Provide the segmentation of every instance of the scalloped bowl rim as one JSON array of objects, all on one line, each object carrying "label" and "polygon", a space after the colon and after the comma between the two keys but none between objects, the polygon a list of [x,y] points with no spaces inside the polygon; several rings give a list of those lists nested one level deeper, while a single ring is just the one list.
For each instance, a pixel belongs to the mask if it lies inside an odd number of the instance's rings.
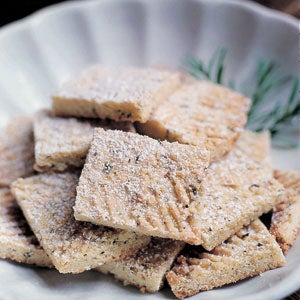
[{"label": "scalloped bowl rim", "polygon": [[[99,2],[116,2],[120,0],[90,0],[80,1],[72,0],[51,5],[41,9],[21,19],[8,24],[0,28],[0,40],[4,35],[9,34],[13,31],[17,31],[20,27],[24,28],[24,26],[33,26],[37,22],[44,17],[48,15],[54,14],[62,9],[66,11],[76,9],[85,9],[85,7],[99,4]],[[284,22],[290,25],[299,29],[300,23],[297,19],[291,16],[285,14],[279,11],[276,11],[256,3],[250,1],[232,0],[193,0],[193,1],[205,3],[215,4],[229,4],[234,5],[241,8],[245,8],[257,14],[261,15],[270,19],[276,19],[277,21]],[[136,2],[144,3],[149,2],[149,0],[133,0]],[[160,2],[165,0],[151,0]],[[173,0],[166,0],[171,1]]]}]

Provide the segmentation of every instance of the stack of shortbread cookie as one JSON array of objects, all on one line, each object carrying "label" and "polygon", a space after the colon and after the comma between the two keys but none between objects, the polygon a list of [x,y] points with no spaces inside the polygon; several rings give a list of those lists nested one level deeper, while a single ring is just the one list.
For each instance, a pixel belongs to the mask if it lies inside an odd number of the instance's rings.
[{"label": "stack of shortbread cookie", "polygon": [[[166,280],[176,297],[181,299],[199,292],[232,283],[284,265],[286,254],[298,235],[300,226],[300,173],[293,171],[273,171],[270,159],[270,138],[268,132],[256,133],[244,130],[250,101],[242,95],[221,86],[208,82],[191,80],[177,72],[160,69],[114,68],[94,66],[83,71],[78,77],[64,85],[52,98],[52,111],[40,111],[33,117],[20,116],[14,118],[0,134],[0,257],[26,263],[56,268],[60,273],[78,273],[92,269],[111,274],[126,284],[136,285],[141,291],[158,292]],[[268,211],[272,213],[271,225],[268,229],[259,218]]]}]

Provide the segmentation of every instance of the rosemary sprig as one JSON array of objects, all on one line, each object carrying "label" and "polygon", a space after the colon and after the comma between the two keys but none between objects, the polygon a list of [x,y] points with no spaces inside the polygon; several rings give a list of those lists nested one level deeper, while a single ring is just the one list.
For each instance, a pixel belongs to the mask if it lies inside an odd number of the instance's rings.
[{"label": "rosemary sprig", "polygon": [[[192,56],[187,57],[186,62],[183,69],[198,79],[204,79],[212,81],[216,83],[224,85],[242,92],[252,99],[251,107],[248,114],[248,121],[246,127],[254,131],[258,131],[269,130],[277,145],[288,147],[296,146],[294,142],[290,141],[287,137],[282,137],[278,136],[282,126],[291,123],[292,120],[300,116],[300,100],[298,94],[300,86],[300,78],[292,75],[280,77],[277,74],[278,67],[276,63],[263,60],[258,61],[255,77],[255,85],[252,93],[245,93],[242,88],[237,88],[234,80],[225,81],[226,58],[227,52],[225,48],[219,48],[212,56],[207,64],[202,59],[197,59]],[[275,101],[270,97],[279,91],[287,89],[290,88],[290,92],[288,96]],[[244,82],[239,86],[246,86],[248,82]],[[276,104],[272,105],[271,100]]]},{"label": "rosemary sprig", "polygon": [[223,84],[223,77],[225,69],[225,59],[228,51],[224,48],[220,48],[214,53],[208,63],[209,64],[205,64],[202,60],[198,60],[192,56],[188,56],[186,60],[185,70],[193,76],[198,79],[206,79],[214,82],[219,84]]},{"label": "rosemary sprig", "polygon": [[[289,96],[285,99],[279,99],[272,107],[263,112],[261,107],[267,104],[268,98],[266,98],[267,92],[264,97],[253,98],[252,105],[249,112],[247,126],[251,129],[257,131],[270,130],[271,134],[274,135],[278,133],[281,125],[288,123],[297,116],[300,116],[300,101],[297,97],[297,93],[299,89],[299,78],[293,78],[288,76],[282,78],[276,82],[274,80],[274,85],[273,89],[277,89],[287,84],[292,84],[291,89]],[[271,91],[271,87],[269,91]]]}]

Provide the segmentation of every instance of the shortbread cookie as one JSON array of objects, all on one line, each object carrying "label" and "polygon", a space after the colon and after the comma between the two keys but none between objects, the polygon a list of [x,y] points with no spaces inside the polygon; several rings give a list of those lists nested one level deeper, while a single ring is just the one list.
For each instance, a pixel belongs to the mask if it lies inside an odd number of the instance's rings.
[{"label": "shortbread cookie", "polygon": [[21,210],[16,201],[11,194],[9,188],[0,188],[0,258],[12,260],[23,263],[34,264],[40,266],[52,266],[52,262],[46,253],[41,247],[26,221]]},{"label": "shortbread cookie", "polygon": [[7,186],[19,177],[23,177],[31,175],[33,173],[34,155],[34,150],[32,118],[25,116],[17,116],[11,120],[11,121],[0,133],[0,187]]},{"label": "shortbread cookie", "polygon": [[[254,161],[240,149],[238,145],[223,159],[210,165],[204,177],[202,170],[207,164],[207,154],[196,146],[156,141],[150,138],[118,131],[105,131],[101,129],[95,129],[94,138],[79,183],[74,214],[76,219],[123,229],[133,230],[139,233],[185,241],[191,244],[198,245],[202,244],[207,250],[211,250],[243,227],[264,213],[269,211],[278,201],[278,197],[283,191],[282,186],[275,180],[269,166]],[[252,134],[245,132],[249,140],[249,147],[256,144]]]},{"label": "shortbread cookie", "polygon": [[249,106],[249,100],[240,94],[221,86],[209,82],[203,81],[192,84],[184,85],[159,106],[152,114],[149,120],[145,123],[136,125],[139,132],[154,138],[162,140],[175,141],[186,144],[199,145],[205,145],[211,153],[212,162],[227,153],[232,148],[247,120],[247,113]]},{"label": "shortbread cookie", "polygon": [[161,142],[145,136],[117,131],[105,130],[96,128],[94,132],[94,136],[80,180],[77,190],[76,204],[74,208],[75,218],[82,221],[88,221],[113,227],[131,230],[144,234],[193,242],[198,242],[198,235],[188,219],[190,213],[189,204],[197,201],[201,183],[204,176],[204,170],[208,165],[209,157],[208,152],[200,147],[175,143]]},{"label": "shortbread cookie", "polygon": [[76,78],[63,86],[53,97],[53,107],[54,113],[58,116],[74,116],[105,119],[108,118],[118,121],[136,121],[145,122],[149,119],[151,112],[173,92],[180,85],[180,80],[178,72],[173,72],[154,69],[123,68],[110,68],[97,65],[86,69]]},{"label": "shortbread cookie", "polygon": [[76,187],[78,180],[78,176],[70,173],[58,174],[53,173],[40,175],[18,180],[12,184],[12,190],[28,222],[40,243],[52,261],[55,267],[62,273],[77,273],[94,268],[104,263],[119,260],[134,253],[140,248],[149,242],[149,237],[139,236],[132,232],[127,232],[122,230],[118,230],[76,221],[73,216],[73,206],[75,201]]},{"label": "shortbread cookie", "polygon": [[166,274],[167,280],[175,296],[180,299],[193,295],[201,291],[209,290],[213,288],[218,287],[244,279],[284,265],[285,259],[279,246],[272,235],[268,231],[261,221],[256,220],[223,243],[208,253],[200,249],[200,247],[194,249],[184,255],[179,256],[172,270]]},{"label": "shortbread cookie", "polygon": [[185,244],[184,242],[158,238],[152,238],[151,242],[148,245],[141,249],[135,254],[126,258],[122,261],[105,264],[99,267],[98,270],[104,273],[109,273],[114,274],[115,278],[122,281],[126,285],[134,285],[140,288],[141,292],[146,292],[154,293],[158,291],[163,285],[165,277],[165,273],[170,270],[172,264],[178,254],[183,248]]},{"label": "shortbread cookie", "polygon": [[286,190],[286,193],[283,198],[282,202],[275,206],[272,216],[270,231],[275,237],[280,246],[283,250],[286,255],[290,248],[294,243],[300,231],[300,172],[294,171],[282,171],[276,170],[274,173],[275,178],[281,183],[282,183]]},{"label": "shortbread cookie", "polygon": [[42,172],[50,169],[60,171],[66,170],[69,166],[82,167],[93,136],[93,131],[95,127],[101,127],[105,129],[117,129],[131,132],[135,132],[135,128],[131,122],[117,122],[109,120],[86,121],[73,118],[68,118],[52,117],[48,111],[42,111],[37,116],[34,123],[35,151],[35,169]]},{"label": "shortbread cookie", "polygon": [[244,152],[248,156],[255,161],[264,164],[264,166],[270,166],[268,172],[273,172],[271,160],[271,139],[269,131],[259,132],[254,132],[244,129],[245,133],[241,134],[239,138],[236,146]]},{"label": "shortbread cookie", "polygon": [[203,189],[201,195],[201,208],[200,213],[194,217],[200,225],[203,242],[202,245],[207,250],[211,250],[236,232],[244,226],[270,210],[281,200],[284,190],[281,184],[273,178],[273,172],[271,166],[269,154],[270,152],[267,134],[259,134],[248,131],[243,131],[235,146],[227,156],[211,164],[203,181]]}]

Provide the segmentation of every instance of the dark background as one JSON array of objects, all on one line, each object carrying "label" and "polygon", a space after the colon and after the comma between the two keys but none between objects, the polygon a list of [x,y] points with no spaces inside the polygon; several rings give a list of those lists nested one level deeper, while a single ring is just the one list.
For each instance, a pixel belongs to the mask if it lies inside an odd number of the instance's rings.
[{"label": "dark background", "polygon": [[63,2],[64,1],[46,0],[17,0],[19,1],[13,0],[0,0],[1,1],[0,8],[0,26],[4,25],[13,21],[24,17],[39,9],[49,5],[54,4],[59,2]]},{"label": "dark background", "polygon": [[[1,0],[0,9],[0,26],[4,25],[18,19],[22,18],[43,7],[60,2],[64,2],[61,0],[25,0],[21,1],[11,0]],[[258,2],[269,7],[280,10],[284,12],[295,16],[299,18],[300,16],[300,0],[258,0],[255,2]],[[82,0],[80,1],[86,1]]]}]

